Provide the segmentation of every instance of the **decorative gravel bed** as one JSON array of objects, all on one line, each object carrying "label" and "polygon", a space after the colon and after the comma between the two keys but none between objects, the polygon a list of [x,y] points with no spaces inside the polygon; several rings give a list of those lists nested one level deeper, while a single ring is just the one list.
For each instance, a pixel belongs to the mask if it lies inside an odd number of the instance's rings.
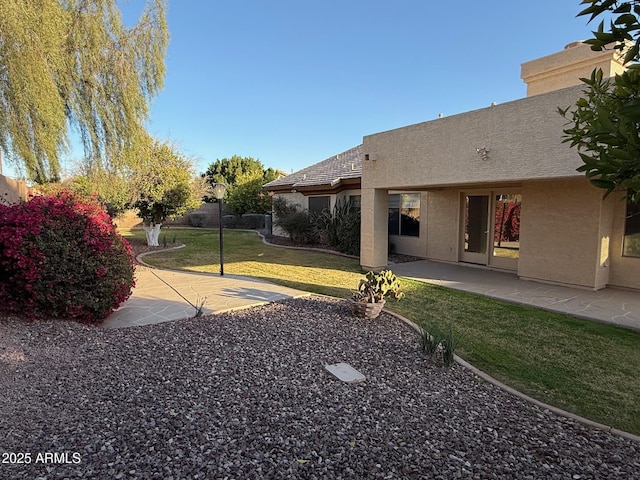
[{"label": "decorative gravel bed", "polygon": [[[374,322],[351,317],[341,302],[315,297],[280,302],[247,310],[158,325],[117,330],[103,330],[65,322],[35,322],[0,319],[0,479],[102,478],[107,479],[241,479],[410,478],[625,479],[640,478],[640,444],[583,426],[530,405],[482,381],[459,366],[448,369],[421,355],[414,331],[386,313]],[[367,377],[363,383],[345,384],[326,371],[323,364],[347,362]],[[30,453],[30,464],[16,464],[20,453]]]}]

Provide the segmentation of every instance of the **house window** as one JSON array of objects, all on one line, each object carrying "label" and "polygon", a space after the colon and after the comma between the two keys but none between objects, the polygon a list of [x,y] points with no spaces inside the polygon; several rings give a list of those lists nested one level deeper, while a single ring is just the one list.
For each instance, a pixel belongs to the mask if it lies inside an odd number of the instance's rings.
[{"label": "house window", "polygon": [[390,235],[411,236],[419,236],[420,216],[420,193],[413,193],[411,194],[397,194],[389,195],[388,204],[388,232]]},{"label": "house window", "polygon": [[349,195],[348,199],[350,203],[350,207],[352,212],[359,212],[361,209],[361,195]]},{"label": "house window", "polygon": [[623,256],[636,257],[640,257],[640,203],[632,203],[629,199],[627,201],[623,247]]},{"label": "house window", "polygon": [[330,210],[330,196],[319,196],[315,197],[309,197],[308,202],[308,208],[310,212],[315,213],[320,213],[324,210]]}]

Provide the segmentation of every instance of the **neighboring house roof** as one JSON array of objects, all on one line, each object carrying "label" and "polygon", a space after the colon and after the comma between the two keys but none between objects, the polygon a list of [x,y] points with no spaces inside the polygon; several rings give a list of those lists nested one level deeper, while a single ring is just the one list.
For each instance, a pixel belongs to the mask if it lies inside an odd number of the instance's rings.
[{"label": "neighboring house roof", "polygon": [[359,189],[362,170],[362,144],[291,174],[265,184],[264,188],[270,191],[279,192],[285,192],[298,191],[304,194],[335,193],[345,189]]}]

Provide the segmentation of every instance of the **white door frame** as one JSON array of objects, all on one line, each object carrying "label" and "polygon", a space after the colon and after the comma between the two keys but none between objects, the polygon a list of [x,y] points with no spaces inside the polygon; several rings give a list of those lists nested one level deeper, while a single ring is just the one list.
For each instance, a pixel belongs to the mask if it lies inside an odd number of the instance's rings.
[{"label": "white door frame", "polygon": [[[512,187],[508,188],[500,188],[476,190],[471,189],[460,191],[460,216],[459,237],[460,241],[459,256],[459,262],[471,263],[504,269],[517,270],[518,266],[518,258],[508,258],[495,255],[494,246],[495,214],[497,196],[507,194],[511,195],[516,194],[520,194],[520,189]],[[478,226],[482,228],[482,238],[476,238],[475,241],[480,243],[476,246],[480,251],[467,251],[468,241],[465,222],[467,210],[466,197],[486,197],[486,218],[481,220]]]}]

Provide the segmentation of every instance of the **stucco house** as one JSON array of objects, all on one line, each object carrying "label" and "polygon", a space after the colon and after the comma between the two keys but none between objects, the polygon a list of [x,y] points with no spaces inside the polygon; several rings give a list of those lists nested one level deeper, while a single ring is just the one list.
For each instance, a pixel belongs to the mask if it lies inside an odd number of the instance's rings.
[{"label": "stucco house", "polygon": [[[280,197],[285,198],[288,202],[297,204],[310,211],[319,212],[325,209],[332,210],[338,200],[349,200],[359,207],[362,166],[362,145],[359,145],[308,167],[275,180],[263,186],[276,198]],[[276,225],[272,233],[279,235],[283,234]]]},{"label": "stucco house", "polygon": [[403,248],[409,253],[440,261],[466,263],[514,271],[520,278],[598,289],[610,285],[640,289],[640,250],[637,246],[639,228],[635,207],[622,200],[626,192],[617,192],[603,200],[603,190],[593,187],[576,168],[582,164],[578,153],[562,140],[562,131],[566,121],[556,110],[574,104],[583,91],[579,77],[588,77],[594,68],[601,68],[608,77],[620,72],[623,68],[614,51],[594,52],[586,45],[578,42],[558,53],[522,64],[522,78],[527,84],[527,97],[516,101],[367,136],[363,139],[361,264],[368,269],[386,266],[389,214],[396,206],[389,203],[389,190],[417,191],[406,206],[403,201],[398,207],[412,215],[419,210],[419,235],[404,239]]},{"label": "stucco house", "polygon": [[[527,98],[366,136],[361,147],[355,147],[362,157],[360,183],[352,178],[348,195],[360,196],[362,221],[361,234],[361,265],[368,270],[386,267],[389,242],[394,244],[396,251],[432,260],[510,271],[525,279],[597,289],[612,285],[640,290],[640,207],[628,204],[624,199],[626,192],[617,192],[604,199],[602,190],[592,186],[576,168],[582,163],[577,151],[561,140],[566,121],[557,110],[575,104],[584,89],[579,78],[589,76],[594,68],[601,68],[605,76],[612,76],[624,70],[614,51],[594,52],[585,44],[577,42],[557,53],[522,64],[521,75],[527,86]],[[339,157],[332,158],[279,180],[282,190],[265,187],[279,194],[297,192],[298,203],[308,208],[315,204],[314,196],[329,196],[328,206],[332,205],[331,180],[320,189],[311,186],[313,176]]]}]

